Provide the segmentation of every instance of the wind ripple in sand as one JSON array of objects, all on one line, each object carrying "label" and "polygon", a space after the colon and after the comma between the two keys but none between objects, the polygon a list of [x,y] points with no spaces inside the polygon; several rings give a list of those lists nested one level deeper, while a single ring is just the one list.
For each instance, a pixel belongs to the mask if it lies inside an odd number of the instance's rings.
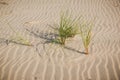
[{"label": "wind ripple in sand", "polygon": [[96,68],[97,74],[97,78],[95,79],[100,80],[101,80],[100,77],[99,66],[101,64],[102,60],[98,58],[99,59],[99,63],[97,63]]},{"label": "wind ripple in sand", "polygon": [[[4,75],[8,75],[9,74],[7,74],[10,69],[11,69],[10,66],[12,63],[13,62],[11,57],[15,55],[16,54],[18,49],[20,48],[18,47],[17,46],[16,51],[15,49],[13,53],[15,54],[9,55],[10,58],[8,58],[8,62],[6,63],[2,69],[2,73],[3,75],[1,75],[1,78],[4,79]],[[12,47],[10,52],[9,50],[9,53],[13,51],[12,50],[12,49],[16,48],[14,46],[13,48]],[[8,71],[6,70],[9,69]],[[7,67],[8,67],[8,68],[7,69]],[[5,71],[5,72],[4,73],[4,71]]]},{"label": "wind ripple in sand", "polygon": [[93,57],[92,62],[90,67],[89,65],[88,74],[88,79],[92,79],[91,74],[92,73],[91,70],[95,62],[95,59]]},{"label": "wind ripple in sand", "polygon": [[[14,76],[14,80],[18,80],[19,78],[18,79],[19,75],[18,76],[20,70],[20,68],[21,70],[24,64],[27,65],[25,64],[29,65],[27,64],[31,59],[30,57],[28,60],[22,63],[16,71]],[[24,69],[26,69],[25,67]],[[22,78],[22,77],[21,76],[21,78]]]},{"label": "wind ripple in sand", "polygon": [[[8,48],[8,51],[7,49],[6,55],[3,61],[4,61],[1,65],[0,63],[0,67],[4,66],[6,64],[9,57],[9,51],[12,49]],[[4,52],[3,54],[5,54]]]},{"label": "wind ripple in sand", "polygon": [[45,80],[45,76],[47,69],[47,65],[48,61],[47,59],[44,63],[44,69],[42,70],[44,70],[42,74],[42,80]]},{"label": "wind ripple in sand", "polygon": [[72,66],[71,64],[68,70],[69,80],[72,80],[72,72],[71,74],[72,70]]},{"label": "wind ripple in sand", "polygon": [[110,78],[107,66],[108,64],[108,58],[106,54],[105,56],[106,62],[105,63],[105,67],[107,78],[107,80],[110,80]]},{"label": "wind ripple in sand", "polygon": [[63,68],[64,68],[62,64],[60,67],[60,80],[63,80],[64,78],[64,73]]},{"label": "wind ripple in sand", "polygon": [[82,77],[82,80],[86,80],[84,73],[86,72],[87,68],[87,64],[89,60],[89,58],[87,58],[87,59],[84,63],[84,69],[82,71],[82,75],[81,73]]},{"label": "wind ripple in sand", "polygon": [[34,67],[34,71],[33,69],[32,75],[35,76],[35,77],[34,76],[32,80],[36,79],[34,78],[37,77],[39,77],[35,74],[39,66],[39,61],[36,61],[36,65]]},{"label": "wind ripple in sand", "polygon": [[111,63],[112,61],[112,66],[114,73],[116,80],[119,80],[119,76],[118,78],[117,73],[115,66],[112,56],[110,54]]},{"label": "wind ripple in sand", "polygon": [[[14,76],[14,80],[17,80],[18,76],[20,70],[23,69],[22,67],[27,64],[28,66],[28,64],[31,60],[31,57],[28,57],[28,59],[21,63],[19,67],[16,71]],[[24,66],[24,71],[26,69]],[[26,57],[21,57],[24,58]]]},{"label": "wind ripple in sand", "polygon": [[[19,55],[18,60],[16,59],[16,61],[12,64],[11,68],[8,73],[9,75],[8,76],[8,80],[11,80],[11,78],[13,75],[11,74],[14,74],[13,71],[15,67],[19,62],[20,61],[22,61],[24,59],[20,56]],[[24,51],[28,48],[25,48],[22,52],[21,54],[24,54]],[[15,57],[14,55],[14,59],[15,59],[17,55],[17,52]]]},{"label": "wind ripple in sand", "polygon": [[55,80],[55,64],[53,62],[53,69],[52,73],[51,80]]},{"label": "wind ripple in sand", "polygon": [[77,75],[77,80],[80,80],[79,76],[80,68],[80,64],[77,64],[77,73],[76,71]]},{"label": "wind ripple in sand", "polygon": [[[23,55],[17,55],[19,50],[16,52],[17,49],[15,47],[15,51],[11,52],[15,46],[1,47],[0,48],[0,77],[7,79],[3,77],[8,77],[8,80],[16,80],[27,79],[31,80],[37,79],[33,77],[35,76],[40,77],[41,80],[51,79],[52,80],[58,80],[58,79],[62,80],[67,79],[65,80],[70,80],[74,79],[74,72],[73,74],[74,70],[76,75],[77,74],[75,79],[79,80],[81,79],[86,80],[86,76],[88,75],[88,79],[94,79],[97,77],[98,80],[102,79],[107,80],[114,79],[119,80],[119,76],[120,72],[116,71],[118,70],[116,66],[119,66],[119,71],[120,69],[120,61],[119,57],[120,57],[119,35],[119,15],[120,17],[119,10],[119,1],[115,0],[116,1],[108,0],[107,1],[101,0],[69,0],[15,0],[10,3],[10,4],[5,6],[0,9],[2,15],[0,19],[2,22],[0,26],[1,27],[6,23],[5,19],[6,20],[12,25],[15,30],[21,32],[22,35],[27,37],[32,38],[31,39],[33,43],[38,43],[35,41],[41,41],[41,39],[34,36],[26,36],[27,35],[26,31],[24,31],[23,23],[27,22],[29,23],[26,23],[28,29],[30,28],[34,30],[32,31],[37,31],[39,30],[44,32],[50,32],[50,28],[46,27],[46,23],[51,24],[58,21],[59,17],[58,15],[59,13],[62,9],[66,9],[70,10],[75,14],[83,14],[83,16],[86,16],[85,20],[90,20],[86,18],[96,17],[95,26],[93,33],[95,36],[93,40],[94,46],[93,44],[93,49],[89,56],[83,55],[81,54],[77,55],[78,53],[66,50],[63,51],[62,49],[56,49],[55,53],[53,53],[53,49],[50,49],[48,57],[44,54],[43,55],[44,58],[36,59],[33,58],[37,58],[32,54],[30,54],[34,52],[27,47],[20,53]],[[14,35],[12,31],[8,29],[5,29],[8,27],[3,27],[5,28],[0,28],[1,29],[2,29],[0,33],[1,37],[3,33],[6,37],[10,37],[7,35]],[[39,68],[42,64],[43,68],[43,72],[38,72],[41,74],[40,75],[37,73]],[[107,76],[105,78],[101,72],[101,71],[103,67],[105,68],[105,72],[103,73]],[[39,46],[40,54],[44,53],[42,48],[40,47]],[[52,71],[51,74],[48,74],[49,70]],[[94,76],[92,75],[96,74],[93,72],[97,72],[98,73]],[[75,67],[74,63],[75,64],[79,65]],[[95,71],[92,71],[93,68],[95,68]],[[61,68],[55,67],[59,65],[59,66]],[[67,53],[70,56],[66,56]],[[11,58],[12,60],[7,61]],[[14,55],[11,57],[12,53]],[[13,61],[11,61],[14,59],[12,58],[16,59]],[[33,65],[31,64],[36,64],[32,67]],[[88,65],[90,62],[90,66]],[[10,65],[10,69],[8,68]],[[57,70],[59,71],[61,72],[57,72]],[[82,77],[81,75],[80,73],[82,73]],[[56,74],[58,74],[57,78]],[[36,61],[36,63],[33,62]],[[48,76],[48,78],[45,77]],[[33,28],[36,27],[38,28]],[[35,57],[30,57],[33,56]],[[40,63],[42,62],[43,64]],[[41,76],[42,73],[42,78]]]}]

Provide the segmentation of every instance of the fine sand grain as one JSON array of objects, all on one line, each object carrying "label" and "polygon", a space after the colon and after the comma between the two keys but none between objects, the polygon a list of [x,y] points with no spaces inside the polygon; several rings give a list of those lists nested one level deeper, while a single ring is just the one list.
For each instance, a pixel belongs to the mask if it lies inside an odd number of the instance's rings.
[{"label": "fine sand grain", "polygon": [[[120,80],[120,0],[0,0],[0,80]],[[47,25],[51,25],[59,22],[60,13],[61,11],[65,11],[67,10],[70,12],[74,15],[81,15],[83,16],[85,20],[92,21],[96,24],[95,25],[92,32],[92,40],[89,47],[89,55],[87,55],[83,54],[84,50],[84,47],[82,43],[81,39],[78,34],[72,39],[68,40],[65,48],[58,46],[60,45],[54,44],[52,45],[48,43],[44,44],[43,43],[49,39],[45,39],[47,35],[47,34],[51,32],[51,28]],[[12,38],[10,37],[16,34],[11,30],[7,24],[8,23],[13,27],[16,32],[18,32],[27,39],[31,41],[31,43],[35,46],[26,46],[18,44],[12,43],[11,43],[7,45],[5,43],[6,40]]]}]

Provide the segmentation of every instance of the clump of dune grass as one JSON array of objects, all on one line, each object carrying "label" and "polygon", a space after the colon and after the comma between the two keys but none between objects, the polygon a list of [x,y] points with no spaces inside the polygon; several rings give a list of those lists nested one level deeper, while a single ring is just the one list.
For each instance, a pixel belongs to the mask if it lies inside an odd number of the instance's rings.
[{"label": "clump of dune grass", "polygon": [[89,54],[89,50],[87,49],[89,49],[89,45],[91,41],[91,36],[93,25],[94,24],[86,23],[82,22],[84,23],[80,24],[80,32],[83,44],[84,44],[84,47],[86,52],[84,53]]},{"label": "clump of dune grass", "polygon": [[15,37],[11,37],[10,39],[10,43],[11,42],[24,45],[28,46],[32,46],[31,42],[25,38],[21,35],[20,34],[20,33],[15,31],[9,23],[8,24],[9,28],[17,35]]},{"label": "clump of dune grass", "polygon": [[60,20],[59,25],[58,23],[56,27],[55,25],[55,28],[54,28],[58,35],[59,36],[52,41],[54,42],[62,44],[60,45],[65,45],[66,39],[72,37],[74,37],[77,33],[78,35],[78,29],[79,31],[77,22],[80,18],[80,17],[72,19],[72,16],[70,16],[67,14],[63,14],[60,16]]}]

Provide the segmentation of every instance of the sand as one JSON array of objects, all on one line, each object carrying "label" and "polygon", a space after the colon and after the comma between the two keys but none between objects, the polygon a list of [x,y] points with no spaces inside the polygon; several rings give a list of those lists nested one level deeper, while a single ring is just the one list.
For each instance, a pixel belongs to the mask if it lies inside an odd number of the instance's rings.
[{"label": "sand", "polygon": [[[0,80],[120,80],[120,1],[118,0],[0,0]],[[40,37],[41,35],[43,36],[47,33],[51,33],[51,28],[47,25],[51,25],[55,23],[59,22],[59,15],[61,11],[65,11],[66,10],[70,11],[73,15],[83,15],[85,20],[93,21],[94,20],[95,25],[92,31],[93,35],[92,40],[89,47],[89,51],[90,51],[89,55],[81,54],[84,50],[84,48],[80,38],[78,34],[73,38],[67,41],[67,47],[65,48],[59,47],[61,46],[55,44],[51,45],[52,44],[47,44],[43,45],[43,43],[47,40]],[[34,46],[26,46],[18,44],[12,43],[6,45],[2,39],[10,39],[10,37],[16,34],[8,27],[7,23],[8,23],[18,32],[23,36],[30,40]],[[28,29],[29,31],[25,30]]]}]

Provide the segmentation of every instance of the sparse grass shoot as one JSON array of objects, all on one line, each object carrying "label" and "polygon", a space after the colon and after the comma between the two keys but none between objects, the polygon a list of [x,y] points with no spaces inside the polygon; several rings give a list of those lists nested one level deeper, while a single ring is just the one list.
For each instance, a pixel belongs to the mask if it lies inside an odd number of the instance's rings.
[{"label": "sparse grass shoot", "polygon": [[85,48],[86,54],[89,54],[89,52],[88,48],[91,41],[91,34],[93,26],[93,24],[87,23],[82,23],[80,26],[80,32],[83,43]]},{"label": "sparse grass shoot", "polygon": [[9,28],[17,35],[15,37],[11,37],[10,41],[14,43],[25,45],[30,46],[32,46],[31,42],[25,38],[21,35],[19,34],[21,33],[16,32],[8,22],[8,24]]}]

